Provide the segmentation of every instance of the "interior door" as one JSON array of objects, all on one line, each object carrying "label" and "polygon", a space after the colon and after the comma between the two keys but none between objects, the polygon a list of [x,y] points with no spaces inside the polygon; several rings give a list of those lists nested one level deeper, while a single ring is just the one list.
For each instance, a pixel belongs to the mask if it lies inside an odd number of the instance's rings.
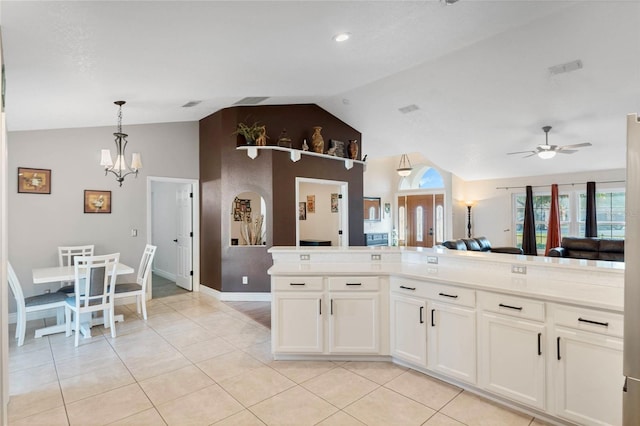
[{"label": "interior door", "polygon": [[176,283],[179,286],[187,290],[192,291],[193,285],[193,276],[192,259],[193,255],[192,212],[193,207],[192,188],[191,184],[184,184],[179,187],[176,192],[177,214],[177,236],[176,240],[177,246],[177,260]]},{"label": "interior door", "polygon": [[406,197],[407,229],[407,233],[406,238],[407,242],[407,246],[418,247],[432,247],[434,240],[433,236],[434,232],[433,227],[433,195],[429,194],[427,195],[412,195]]}]

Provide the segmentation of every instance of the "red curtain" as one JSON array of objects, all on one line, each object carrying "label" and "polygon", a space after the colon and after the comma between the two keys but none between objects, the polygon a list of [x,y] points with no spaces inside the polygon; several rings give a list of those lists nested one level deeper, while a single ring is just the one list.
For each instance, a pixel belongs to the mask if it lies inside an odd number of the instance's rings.
[{"label": "red curtain", "polygon": [[546,244],[545,255],[546,257],[551,249],[560,246],[561,233],[559,207],[558,184],[552,184],[551,191],[551,202],[550,209],[547,232],[547,239]]}]

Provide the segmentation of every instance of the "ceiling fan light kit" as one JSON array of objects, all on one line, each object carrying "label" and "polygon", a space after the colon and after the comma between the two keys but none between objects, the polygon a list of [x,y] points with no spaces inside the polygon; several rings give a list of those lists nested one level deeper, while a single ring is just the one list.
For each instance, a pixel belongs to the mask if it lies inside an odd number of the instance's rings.
[{"label": "ceiling fan light kit", "polygon": [[549,145],[548,140],[549,131],[553,128],[550,126],[545,126],[541,128],[545,133],[545,144],[538,145],[535,150],[513,152],[507,153],[507,155],[520,154],[529,154],[522,157],[525,158],[537,155],[540,159],[549,159],[554,158],[557,153],[570,154],[577,152],[575,148],[579,148],[591,146],[591,143],[584,143],[560,146],[556,145]]}]

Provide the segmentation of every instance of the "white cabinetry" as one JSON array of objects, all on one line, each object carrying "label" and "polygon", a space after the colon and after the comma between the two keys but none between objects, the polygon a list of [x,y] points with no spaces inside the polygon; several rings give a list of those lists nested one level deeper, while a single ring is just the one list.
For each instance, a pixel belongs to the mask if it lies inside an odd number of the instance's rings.
[{"label": "white cabinetry", "polygon": [[377,277],[332,277],[328,279],[329,293],[329,345],[328,349],[330,353],[348,353],[377,354],[380,349],[380,344],[379,281]]},{"label": "white cabinetry", "polygon": [[622,390],[624,379],[622,372],[623,343],[622,338],[623,316],[618,314],[556,305],[551,306],[554,323],[554,335],[555,341],[553,369],[553,376],[555,380],[555,410],[557,416],[585,425],[622,425]]},{"label": "white cabinetry", "polygon": [[480,318],[479,384],[484,389],[522,403],[541,409],[545,409],[545,359],[544,344],[546,336],[544,323],[545,319],[544,303],[510,296],[482,292],[478,292],[478,306],[481,311]]},{"label": "white cabinetry", "polygon": [[[381,309],[380,281],[378,277],[325,277],[272,277],[273,298],[272,307],[272,349],[275,354],[364,354],[375,355],[385,351],[381,351],[381,312],[388,313],[386,309]],[[389,315],[384,315],[385,323]]]},{"label": "white cabinetry", "polygon": [[393,356],[418,366],[442,373],[451,377],[471,383],[476,382],[476,330],[475,291],[456,287],[418,281],[397,279],[391,282],[392,293],[391,298],[391,351]]},{"label": "white cabinetry", "polygon": [[427,367],[427,338],[425,317],[426,313],[426,301],[423,299],[392,293],[390,297],[391,303],[391,354],[395,357],[416,365],[422,367]]},{"label": "white cabinetry", "polygon": [[433,296],[445,300],[441,301],[429,301],[428,306],[429,311],[428,344],[428,368],[469,383],[476,383],[476,322],[475,299],[473,290],[452,287],[436,286],[437,293]]},{"label": "white cabinetry", "polygon": [[273,278],[274,294],[272,304],[272,348],[274,352],[287,353],[322,353],[324,345],[324,324],[322,307],[323,303],[323,281],[321,277],[287,277],[287,278]]}]

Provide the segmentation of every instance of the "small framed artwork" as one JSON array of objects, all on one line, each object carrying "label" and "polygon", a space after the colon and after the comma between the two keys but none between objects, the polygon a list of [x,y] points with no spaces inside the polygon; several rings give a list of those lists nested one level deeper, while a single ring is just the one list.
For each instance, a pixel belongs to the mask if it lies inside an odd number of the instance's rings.
[{"label": "small framed artwork", "polygon": [[248,216],[250,219],[251,211],[251,199],[240,199],[236,197],[234,200],[233,213],[234,221],[242,221]]},{"label": "small framed artwork", "polygon": [[111,209],[112,205],[111,200],[111,191],[89,190],[84,190],[84,213],[111,213]]},{"label": "small framed artwork", "polygon": [[51,194],[51,170],[47,169],[38,169],[19,167],[18,170],[18,193]]},{"label": "small framed artwork", "polygon": [[338,206],[339,194],[337,193],[332,193],[331,196],[331,212],[333,213],[337,213],[339,209]]},{"label": "small framed artwork", "polygon": [[307,212],[310,213],[315,213],[315,195],[309,195],[308,194],[306,204],[307,202]]},{"label": "small framed artwork", "polygon": [[298,219],[301,220],[306,220],[307,211],[306,202],[299,202],[299,208]]},{"label": "small framed artwork", "polygon": [[385,215],[389,215],[391,210],[391,204],[389,203],[385,203],[384,205],[384,209]]}]

